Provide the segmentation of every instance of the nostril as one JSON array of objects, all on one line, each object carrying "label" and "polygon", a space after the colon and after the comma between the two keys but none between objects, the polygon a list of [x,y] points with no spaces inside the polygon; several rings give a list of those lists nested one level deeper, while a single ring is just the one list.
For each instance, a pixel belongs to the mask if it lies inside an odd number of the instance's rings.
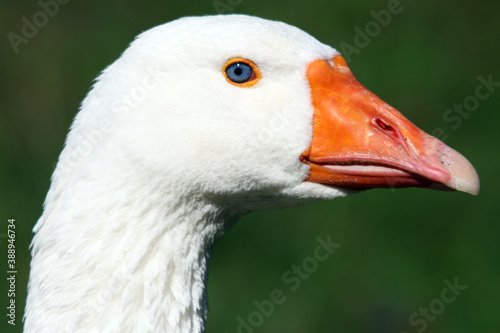
[{"label": "nostril", "polygon": [[399,143],[402,147],[406,147],[406,140],[405,138],[398,127],[394,127],[388,124],[387,122],[380,118],[376,118],[374,119],[373,120],[373,125],[383,132],[386,136]]},{"label": "nostril", "polygon": [[394,131],[394,129],[393,127],[389,125],[381,119],[380,118],[376,118],[374,121],[375,124],[381,129],[385,131]]}]

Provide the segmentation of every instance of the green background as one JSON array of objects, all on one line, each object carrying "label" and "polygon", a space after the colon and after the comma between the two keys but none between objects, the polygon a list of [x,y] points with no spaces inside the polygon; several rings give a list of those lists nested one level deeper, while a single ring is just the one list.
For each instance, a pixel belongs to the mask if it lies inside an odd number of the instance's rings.
[{"label": "green background", "polygon": [[[278,211],[262,212],[245,217],[216,246],[209,273],[209,310],[207,332],[237,332],[238,318],[257,320],[255,301],[268,300],[273,289],[283,290],[286,300],[252,330],[256,332],[417,332],[423,325],[411,326],[408,317],[441,297],[445,279],[468,287],[434,319],[428,322],[425,332],[500,332],[500,237],[498,180],[500,131],[500,91],[499,87],[455,128],[443,118],[445,111],[475,93],[479,75],[500,82],[499,61],[500,1],[401,0],[402,10],[357,54],[351,56],[350,67],[361,82],[427,132],[440,128],[446,136],[445,142],[465,155],[476,167],[482,182],[482,192],[477,198],[463,193],[441,192],[421,189],[373,190],[342,199]],[[72,119],[94,79],[102,69],[116,59],[138,33],[156,25],[187,15],[217,14],[217,9],[211,0],[167,1],[117,1],[73,0],[59,8],[59,12],[16,54],[7,38],[9,32],[20,34],[24,17],[30,18],[42,8],[34,1],[11,0],[0,3],[2,73],[0,126],[2,160],[0,185],[2,276],[6,275],[6,242],[7,218],[15,217],[17,226],[17,327],[6,324],[7,289],[6,278],[1,281],[1,332],[20,332],[29,266],[29,246],[32,228],[40,214],[52,171]],[[228,12],[243,13],[284,21],[305,30],[323,42],[337,47],[343,42],[354,46],[355,27],[365,30],[365,25],[374,19],[370,12],[386,9],[389,1],[304,1],[222,0]],[[282,274],[312,255],[317,245],[316,237],[328,237],[341,246],[292,292],[282,279]]]}]

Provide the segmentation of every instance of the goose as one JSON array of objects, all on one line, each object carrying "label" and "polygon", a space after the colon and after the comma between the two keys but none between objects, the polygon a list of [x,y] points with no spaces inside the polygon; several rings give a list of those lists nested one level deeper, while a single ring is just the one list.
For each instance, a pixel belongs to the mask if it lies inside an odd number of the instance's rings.
[{"label": "goose", "polygon": [[371,188],[421,187],[478,194],[480,185],[476,171],[466,158],[437,139],[425,133],[359,83],[338,51],[297,28],[284,23],[243,15],[218,15],[182,18],[153,28],[139,35],[118,59],[100,74],[75,117],[53,174],[41,217],[35,225],[24,327],[25,332],[203,332],[207,315],[206,282],[211,249],[241,216],[253,211],[279,208],[341,197]]}]

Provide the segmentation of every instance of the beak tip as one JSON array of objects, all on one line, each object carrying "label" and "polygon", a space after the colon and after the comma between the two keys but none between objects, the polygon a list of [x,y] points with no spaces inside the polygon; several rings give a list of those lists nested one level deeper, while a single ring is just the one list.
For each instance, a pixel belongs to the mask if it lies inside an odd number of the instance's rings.
[{"label": "beak tip", "polygon": [[480,182],[478,177],[476,173],[475,177],[472,177],[468,179],[462,179],[455,182],[452,187],[453,189],[467,193],[477,196],[480,192]]},{"label": "beak tip", "polygon": [[479,177],[475,169],[469,161],[462,155],[453,149],[446,146],[446,148],[442,151],[441,160],[451,177],[451,178],[445,185],[455,190],[465,192],[474,195],[478,195],[480,191],[480,182]]},{"label": "beak tip", "polygon": [[480,183],[479,178],[477,174],[474,169],[474,174],[470,178],[461,180],[456,186],[455,189],[459,191],[465,192],[475,196],[479,195],[480,191]]}]

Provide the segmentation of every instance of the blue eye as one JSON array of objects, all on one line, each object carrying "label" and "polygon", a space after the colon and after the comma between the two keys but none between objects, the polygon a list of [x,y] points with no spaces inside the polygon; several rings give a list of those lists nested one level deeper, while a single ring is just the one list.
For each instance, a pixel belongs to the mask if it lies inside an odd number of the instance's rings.
[{"label": "blue eye", "polygon": [[236,57],[228,60],[224,66],[223,65],[222,71],[227,81],[231,84],[240,87],[251,87],[255,85],[262,78],[262,74],[256,64],[250,60],[238,57]]},{"label": "blue eye", "polygon": [[231,64],[226,68],[225,72],[228,79],[235,83],[239,84],[247,82],[255,78],[255,74],[251,66],[243,62],[236,62]]}]

